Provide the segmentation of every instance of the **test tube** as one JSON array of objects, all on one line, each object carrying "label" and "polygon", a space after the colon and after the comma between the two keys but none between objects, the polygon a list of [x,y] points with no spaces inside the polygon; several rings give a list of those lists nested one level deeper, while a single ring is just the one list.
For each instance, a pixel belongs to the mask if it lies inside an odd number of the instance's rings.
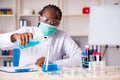
[{"label": "test tube", "polygon": [[87,59],[89,63],[90,60],[90,56],[89,49],[89,45],[85,45],[85,50],[87,53]]}]

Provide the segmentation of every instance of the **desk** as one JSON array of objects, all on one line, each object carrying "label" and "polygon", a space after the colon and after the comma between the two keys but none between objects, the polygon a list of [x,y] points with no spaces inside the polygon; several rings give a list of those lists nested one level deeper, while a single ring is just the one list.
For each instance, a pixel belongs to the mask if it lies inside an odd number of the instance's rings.
[{"label": "desk", "polygon": [[106,69],[107,72],[103,73],[105,74],[95,75],[90,75],[89,73],[89,76],[86,72],[86,75],[82,76],[77,75],[71,76],[73,75],[67,75],[66,76],[64,75],[65,76],[61,75],[63,76],[58,75],[60,76],[56,75],[57,76],[53,75],[48,75],[44,73],[41,71],[35,72],[21,73],[12,73],[0,72],[0,80],[120,80],[120,66],[111,66],[113,67],[107,66]]}]

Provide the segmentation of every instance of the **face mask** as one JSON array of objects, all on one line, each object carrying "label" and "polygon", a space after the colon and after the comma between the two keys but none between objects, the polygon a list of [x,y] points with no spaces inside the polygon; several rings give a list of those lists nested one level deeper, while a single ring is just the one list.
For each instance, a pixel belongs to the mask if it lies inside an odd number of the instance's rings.
[{"label": "face mask", "polygon": [[54,26],[41,22],[39,26],[40,29],[42,33],[46,36],[51,36],[57,32],[57,26]]}]

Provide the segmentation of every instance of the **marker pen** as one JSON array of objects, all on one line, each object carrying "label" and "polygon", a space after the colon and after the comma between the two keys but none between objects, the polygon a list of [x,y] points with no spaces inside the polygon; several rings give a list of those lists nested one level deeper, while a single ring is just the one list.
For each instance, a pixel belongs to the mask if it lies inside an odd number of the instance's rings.
[{"label": "marker pen", "polygon": [[101,52],[95,52],[93,53],[94,55],[95,62],[96,61],[98,62],[101,61]]}]

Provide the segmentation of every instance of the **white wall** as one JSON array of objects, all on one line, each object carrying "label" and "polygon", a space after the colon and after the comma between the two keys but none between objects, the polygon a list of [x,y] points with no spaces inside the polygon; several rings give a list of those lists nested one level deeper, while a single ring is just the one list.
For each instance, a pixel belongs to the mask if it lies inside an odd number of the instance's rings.
[{"label": "white wall", "polygon": [[113,65],[111,66],[120,65],[120,48],[117,49],[116,46],[108,46],[108,48],[107,49],[104,57],[103,60],[105,60],[107,65]]}]

